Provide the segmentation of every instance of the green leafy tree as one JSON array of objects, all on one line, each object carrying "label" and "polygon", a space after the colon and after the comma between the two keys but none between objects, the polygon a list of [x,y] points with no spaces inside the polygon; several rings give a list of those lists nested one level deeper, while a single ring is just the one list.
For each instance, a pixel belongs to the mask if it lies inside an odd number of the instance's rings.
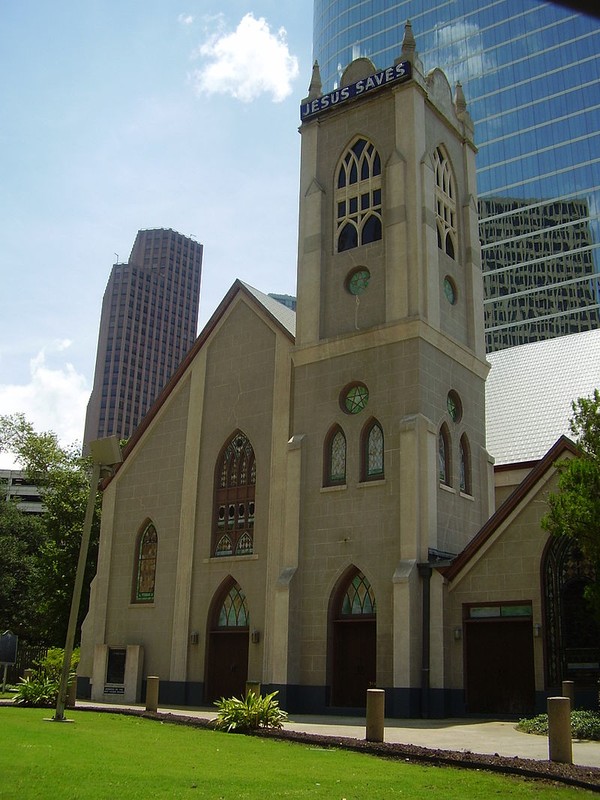
[{"label": "green leafy tree", "polygon": [[[85,513],[89,490],[89,460],[82,457],[75,446],[63,447],[53,432],[37,433],[22,414],[0,417],[0,451],[11,451],[17,455],[29,479],[38,486],[46,510],[39,518],[43,534],[31,580],[32,611],[36,621],[36,640],[47,645],[64,645]],[[87,610],[89,599],[89,586],[95,572],[99,532],[100,498],[97,499],[78,622],[78,631]]]},{"label": "green leafy tree", "polygon": [[600,392],[596,389],[591,397],[579,399],[572,404],[573,416],[570,426],[580,450],[580,456],[563,460],[558,465],[559,477],[558,492],[548,495],[549,511],[542,521],[542,526],[554,535],[567,536],[574,540],[595,571],[595,581],[586,587],[586,596],[592,605],[596,618],[600,621]]},{"label": "green leafy tree", "polygon": [[37,636],[38,623],[33,585],[37,567],[38,555],[44,539],[41,521],[34,515],[28,515],[21,512],[18,503],[4,501],[3,494],[0,490],[0,632],[8,629],[26,640],[34,640]]}]

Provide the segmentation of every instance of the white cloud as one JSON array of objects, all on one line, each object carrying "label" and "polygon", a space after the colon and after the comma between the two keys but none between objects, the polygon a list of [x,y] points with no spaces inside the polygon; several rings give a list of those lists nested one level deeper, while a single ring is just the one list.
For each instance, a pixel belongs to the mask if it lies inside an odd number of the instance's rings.
[{"label": "white cloud", "polygon": [[193,23],[194,19],[192,15],[184,14],[183,13],[178,15],[178,22],[183,25],[190,25]]},{"label": "white cloud", "polygon": [[193,73],[192,79],[197,92],[209,94],[216,93],[228,94],[245,103],[251,102],[264,93],[271,95],[274,102],[281,102],[291,93],[293,81],[299,74],[298,59],[289,53],[286,30],[281,27],[275,34],[263,17],[256,19],[251,12],[242,18],[233,34],[222,30],[222,19],[213,20],[219,31],[210,35],[195,54],[206,60],[205,64]]},{"label": "white cloud", "polygon": [[[71,363],[65,362],[62,355],[71,345],[70,340],[62,340],[45,347],[30,360],[30,375],[29,382],[25,384],[0,384],[0,414],[7,415],[22,412],[37,432],[54,431],[62,445],[69,445],[82,440],[86,408],[90,393],[85,376],[77,372]],[[12,468],[15,462],[10,455],[0,452],[0,468]],[[55,360],[59,355],[59,365],[51,366],[47,363],[49,358]]]},{"label": "white cloud", "polygon": [[437,63],[445,72],[451,84],[457,81],[466,81],[470,78],[480,77],[495,68],[495,62],[484,50],[483,39],[478,25],[463,20],[447,25],[441,25],[435,28],[435,44],[438,51],[436,57]]}]

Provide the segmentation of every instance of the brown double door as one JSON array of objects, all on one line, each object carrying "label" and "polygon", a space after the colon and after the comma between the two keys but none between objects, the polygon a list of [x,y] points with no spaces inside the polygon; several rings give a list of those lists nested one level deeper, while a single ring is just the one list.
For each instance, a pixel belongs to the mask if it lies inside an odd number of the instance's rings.
[{"label": "brown double door", "polygon": [[207,673],[207,682],[205,696],[206,702],[211,703],[221,698],[238,697],[244,697],[248,671],[248,656],[249,634],[247,629],[225,628],[211,631],[209,645],[209,661]]},{"label": "brown double door", "polygon": [[465,625],[465,680],[467,711],[473,713],[508,715],[527,714],[533,712],[535,697],[533,642],[533,631],[531,619],[522,620],[507,619],[503,620],[468,621]]},{"label": "brown double door", "polygon": [[374,687],[376,679],[376,622],[374,618],[362,619],[358,618],[340,619],[334,621],[332,693],[331,704],[335,706],[348,707],[365,707],[367,689]]}]

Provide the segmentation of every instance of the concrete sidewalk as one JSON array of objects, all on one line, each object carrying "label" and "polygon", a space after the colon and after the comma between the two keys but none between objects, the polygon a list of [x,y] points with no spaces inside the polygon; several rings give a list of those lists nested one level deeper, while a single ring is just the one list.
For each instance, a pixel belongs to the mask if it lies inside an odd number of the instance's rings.
[{"label": "concrete sidewalk", "polygon": [[[521,733],[515,729],[516,722],[461,719],[424,720],[419,719],[386,719],[384,737],[386,742],[408,744],[439,749],[533,759],[548,761],[548,744],[547,737]],[[357,717],[291,715],[284,728],[294,731],[329,736],[365,739],[365,719]],[[600,767],[600,742],[573,741],[573,760],[576,765]],[[213,719],[217,716],[214,708],[177,708],[160,706],[158,711],[183,716],[193,716],[204,719]],[[77,706],[111,708],[143,708],[143,706],[124,706],[106,703],[102,704],[79,701]]]}]

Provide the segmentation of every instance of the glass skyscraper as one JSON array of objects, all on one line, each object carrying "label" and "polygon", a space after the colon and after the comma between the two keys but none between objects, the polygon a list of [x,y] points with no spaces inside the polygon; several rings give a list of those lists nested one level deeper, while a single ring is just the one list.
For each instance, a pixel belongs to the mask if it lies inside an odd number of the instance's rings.
[{"label": "glass skyscraper", "polygon": [[600,214],[600,20],[569,9],[537,0],[314,0],[314,57],[319,63],[324,93],[335,88],[344,68],[354,58],[367,55],[380,70],[392,64],[399,53],[406,19],[410,19],[425,71],[440,65],[452,84],[461,81],[474,124],[478,153],[477,167],[487,350],[491,350],[599,326]]}]

